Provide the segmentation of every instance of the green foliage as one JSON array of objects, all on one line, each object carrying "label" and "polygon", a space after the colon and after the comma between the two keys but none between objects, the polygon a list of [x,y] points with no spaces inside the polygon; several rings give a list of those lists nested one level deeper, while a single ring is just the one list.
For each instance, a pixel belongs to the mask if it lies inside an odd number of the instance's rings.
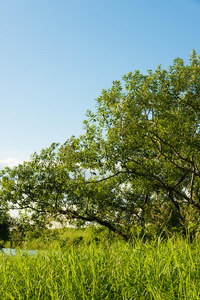
[{"label": "green foliage", "polygon": [[[3,241],[4,242],[8,240],[10,235],[10,218],[9,214],[4,213],[0,212],[0,241]],[[1,248],[1,244],[0,246]]]},{"label": "green foliage", "polygon": [[61,145],[54,143],[48,148],[42,150],[40,154],[34,153],[30,160],[12,169],[6,168],[1,174],[0,205],[6,208],[10,202],[10,207],[31,210],[33,222],[45,223],[47,219],[56,217],[62,222],[68,220],[80,226],[87,222],[92,222],[105,227],[128,240],[132,226],[138,225],[142,227],[144,233],[146,227],[156,220],[160,222],[156,230],[162,234],[174,228],[181,227],[183,223],[181,212],[192,206],[199,214],[200,208],[200,151],[200,58],[193,49],[189,65],[185,65],[182,59],[177,58],[169,68],[165,70],[158,66],[154,73],[151,69],[145,76],[138,71],[123,76],[124,84],[114,80],[111,89],[103,90],[96,102],[96,112],[87,111],[87,118],[84,122],[85,134],[77,138],[73,137]]},{"label": "green foliage", "polygon": [[29,255],[20,252],[15,255],[0,254],[0,290],[1,298],[6,300],[15,299],[52,299],[56,300],[65,299],[109,299],[114,300],[123,299],[128,300],[132,299],[136,300],[147,299],[182,299],[195,300],[200,298],[199,283],[200,272],[199,263],[199,240],[194,241],[192,244],[187,241],[179,238],[163,241],[160,239],[146,243],[136,240],[134,244],[129,244],[122,242],[115,242],[112,244],[104,242],[97,245],[96,243],[89,245],[70,246],[61,251],[57,251],[39,252],[35,255]]},{"label": "green foliage", "polygon": [[72,245],[78,245],[83,243],[89,245],[94,241],[94,237],[92,233],[90,228],[81,229],[69,228],[49,229],[39,230],[33,226],[32,228],[26,231],[21,231],[19,227],[17,227],[11,231],[9,239],[4,245],[5,248],[27,249],[36,250],[53,250],[62,248],[63,249],[68,247]]}]

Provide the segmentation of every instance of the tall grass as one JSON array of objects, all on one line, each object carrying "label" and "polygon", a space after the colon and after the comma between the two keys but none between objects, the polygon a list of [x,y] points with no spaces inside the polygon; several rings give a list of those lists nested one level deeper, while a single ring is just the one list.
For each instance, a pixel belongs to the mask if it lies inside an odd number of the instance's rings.
[{"label": "tall grass", "polygon": [[94,235],[91,228],[76,229],[74,228],[60,228],[58,229],[54,229],[38,230],[28,231],[23,234],[19,231],[11,232],[10,239],[6,242],[3,243],[3,248],[10,248],[40,250],[50,250],[62,248],[66,247],[67,245],[71,245],[79,243],[83,238],[85,242],[91,242]]},{"label": "tall grass", "polygon": [[73,246],[61,250],[44,253],[39,252],[35,255],[29,255],[18,253],[16,256],[0,254],[0,299],[25,299],[29,300],[34,299],[53,299],[57,300],[66,299],[72,300],[87,299],[92,300],[113,299],[125,299],[129,300],[134,299],[200,299],[200,251],[198,242],[189,243],[188,241],[181,238],[176,238],[165,241],[157,240],[157,241],[145,243],[138,241],[133,244],[129,244],[122,242],[96,244]]}]

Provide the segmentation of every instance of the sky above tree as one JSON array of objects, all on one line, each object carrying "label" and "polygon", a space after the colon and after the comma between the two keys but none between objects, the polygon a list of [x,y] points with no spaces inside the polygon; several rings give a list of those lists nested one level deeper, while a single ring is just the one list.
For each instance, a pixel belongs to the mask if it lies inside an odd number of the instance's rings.
[{"label": "sky above tree", "polygon": [[114,80],[120,80],[124,74],[139,69],[144,75],[148,69],[154,70],[158,64],[162,64],[163,68],[167,68],[172,63],[174,58],[181,57],[188,64],[190,51],[194,49],[200,54],[199,32],[200,26],[200,0],[175,0],[168,1],[150,0],[75,0],[71,1],[65,0],[31,0],[27,1],[11,0],[0,0],[0,34],[1,38],[0,57],[0,88],[1,92],[0,107],[0,168],[11,166],[28,159],[33,152],[49,146],[53,142],[63,142],[73,135],[77,136],[83,133],[83,127],[82,123],[87,109],[95,110],[95,99],[101,94],[101,90],[109,88]]}]

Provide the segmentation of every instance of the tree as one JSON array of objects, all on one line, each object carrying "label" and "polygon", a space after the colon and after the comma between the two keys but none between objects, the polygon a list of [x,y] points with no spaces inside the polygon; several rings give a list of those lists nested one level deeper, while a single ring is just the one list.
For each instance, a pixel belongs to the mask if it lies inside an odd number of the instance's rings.
[{"label": "tree", "polygon": [[95,114],[88,112],[89,121],[85,122],[87,132],[92,146],[94,137],[98,138],[98,158],[102,157],[105,162],[106,170],[118,175],[120,165],[120,174],[125,173],[126,181],[132,187],[128,189],[129,198],[125,197],[135,207],[139,206],[143,213],[157,202],[168,203],[178,211],[190,205],[200,211],[199,177],[199,148],[200,144],[199,123],[200,101],[200,59],[193,49],[190,59],[190,65],[184,65],[183,60],[179,58],[174,60],[174,64],[170,66],[168,71],[164,70],[159,66],[154,73],[150,71],[144,76],[138,71],[124,76],[125,85],[123,88],[120,82],[116,81],[108,92],[103,90],[102,94],[97,100],[97,110]]},{"label": "tree", "polygon": [[52,144],[49,148],[42,150],[40,154],[34,154],[29,161],[12,169],[6,169],[2,172],[0,197],[2,205],[11,201],[13,207],[30,209],[35,212],[32,217],[45,216],[46,212],[55,215],[62,215],[69,219],[80,221],[95,222],[107,227],[114,232],[128,239],[127,229],[136,223],[144,226],[151,221],[150,213],[164,204],[169,208],[178,212],[191,206],[200,212],[200,174],[199,167],[200,155],[199,151],[200,145],[199,120],[200,106],[200,59],[193,50],[191,54],[189,65],[184,65],[183,60],[179,58],[175,59],[173,65],[167,70],[162,69],[160,65],[154,72],[148,71],[147,75],[142,75],[138,70],[123,77],[125,83],[123,87],[119,81],[115,81],[109,90],[103,90],[101,96],[96,100],[97,108],[95,113],[87,111],[87,118],[84,122],[85,134],[78,138],[73,137],[62,145]]},{"label": "tree", "polygon": [[44,221],[47,217],[47,215],[57,217],[61,215],[70,220],[77,220],[85,222],[96,222],[123,236],[126,240],[126,235],[120,230],[119,226],[114,226],[114,221],[112,221],[116,214],[116,209],[120,204],[121,199],[117,194],[119,184],[115,177],[106,178],[106,180],[101,179],[96,181],[96,177],[93,171],[91,176],[85,174],[85,170],[81,166],[79,143],[78,139],[72,138],[63,145],[53,144],[48,148],[42,150],[40,154],[35,153],[30,160],[12,169],[7,168],[2,171],[0,198],[2,204],[9,200],[11,204],[10,209],[24,209],[32,211],[32,220],[39,220]]},{"label": "tree", "polygon": [[10,231],[10,218],[9,214],[4,212],[0,211],[0,242],[1,240],[3,241],[7,241],[9,239]]}]

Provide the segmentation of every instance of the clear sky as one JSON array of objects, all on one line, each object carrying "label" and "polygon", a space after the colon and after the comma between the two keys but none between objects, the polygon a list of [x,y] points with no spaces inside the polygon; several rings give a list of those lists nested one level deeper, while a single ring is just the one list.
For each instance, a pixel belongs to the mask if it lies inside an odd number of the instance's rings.
[{"label": "clear sky", "polygon": [[172,64],[174,58],[181,57],[188,64],[190,52],[194,48],[200,55],[200,0],[69,0],[0,0],[0,125],[0,168],[12,165],[27,159],[35,151],[39,152],[43,148],[48,147],[53,141],[62,143],[72,135],[76,136],[82,134],[82,123],[87,109],[95,110],[95,99],[101,94],[101,90],[109,88],[114,80],[120,80],[124,74],[138,69],[145,74],[148,69],[155,69],[159,63],[165,68]]}]

